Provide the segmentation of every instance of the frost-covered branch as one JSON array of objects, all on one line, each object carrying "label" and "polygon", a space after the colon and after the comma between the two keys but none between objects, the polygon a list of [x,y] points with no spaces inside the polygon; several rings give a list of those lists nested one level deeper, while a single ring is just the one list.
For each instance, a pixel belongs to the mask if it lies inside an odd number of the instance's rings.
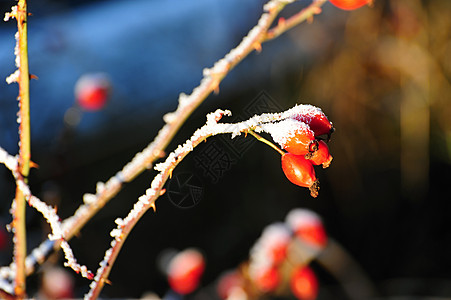
[{"label": "frost-covered branch", "polygon": [[4,164],[12,173],[14,177],[17,177],[18,167],[18,161],[17,157],[11,155],[7,153],[7,151],[0,147],[0,164]]},{"label": "frost-covered branch", "polygon": [[[112,198],[120,191],[123,183],[131,181],[145,170],[151,167],[155,160],[162,157],[165,149],[185,121],[200,104],[214,91],[218,91],[220,83],[226,75],[250,53],[255,50],[261,51],[261,44],[278,36],[289,29],[320,12],[320,8],[326,0],[316,0],[300,12],[289,19],[283,25],[280,21],[272,30],[271,26],[278,15],[287,4],[294,2],[294,0],[270,0],[265,4],[263,13],[255,27],[251,29],[238,46],[230,51],[226,56],[215,63],[212,68],[203,70],[204,76],[198,87],[194,88],[190,95],[180,94],[178,107],[174,112],[168,113],[164,116],[165,125],[161,129],[155,139],[141,152],[136,154],[134,158],[105,183],[97,183],[96,194],[86,194],[83,198],[84,204],[79,207],[73,216],[63,221],[63,228],[67,241],[76,234],[86,223],[94,215]],[[40,248],[51,250],[48,239],[41,244]],[[32,273],[34,268],[33,264],[27,264],[27,274]],[[39,258],[33,258],[33,252],[27,261],[34,262],[40,262]],[[58,247],[59,242],[55,241],[54,249]]]},{"label": "frost-covered branch", "polygon": [[67,260],[64,265],[73,269],[76,273],[80,273],[84,277],[90,279],[94,278],[92,272],[88,270],[86,266],[78,264],[73,254],[72,250],[67,242],[64,237],[64,232],[60,220],[59,216],[57,214],[56,209],[48,205],[42,201],[38,198],[32,195],[30,190],[27,184],[20,178],[16,180],[17,187],[21,190],[25,197],[28,202],[28,204],[42,214],[46,221],[51,227],[51,234],[49,234],[49,240],[58,240]]},{"label": "frost-covered branch", "polygon": [[[22,176],[18,171],[18,163],[17,158],[10,155],[2,148],[0,146],[0,163],[4,164],[12,173],[16,180],[17,187],[24,196],[30,206],[34,208],[41,213],[51,228],[52,233],[48,235],[50,241],[58,241],[65,255],[66,260],[65,265],[71,268],[76,272],[81,274],[84,278],[92,279],[93,275],[86,267],[78,264],[69,245],[65,239],[62,225],[55,209],[43,202],[32,194],[28,186]],[[0,277],[5,280],[13,280],[17,275],[15,266],[8,267],[10,268],[3,267],[0,271]],[[6,281],[0,281],[0,289],[8,292],[12,292],[12,288],[9,288]],[[42,258],[46,255],[42,253],[43,249],[38,248],[33,251],[33,256]],[[12,210],[16,210],[15,201],[12,206]],[[26,265],[30,264],[30,262],[26,261]],[[13,232],[15,229],[13,226]]]}]

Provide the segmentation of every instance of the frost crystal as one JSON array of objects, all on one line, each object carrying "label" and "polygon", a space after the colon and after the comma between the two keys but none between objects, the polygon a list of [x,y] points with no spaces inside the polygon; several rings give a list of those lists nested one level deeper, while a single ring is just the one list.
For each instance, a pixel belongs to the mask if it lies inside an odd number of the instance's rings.
[{"label": "frost crystal", "polygon": [[168,124],[170,124],[174,122],[176,118],[176,117],[175,113],[171,112],[170,113],[166,113],[163,117],[163,120]]},{"label": "frost crystal", "polygon": [[95,202],[97,198],[96,195],[88,193],[87,193],[83,195],[83,202],[88,205],[93,203]]},{"label": "frost crystal", "polygon": [[2,148],[0,146],[0,163],[3,163],[9,170],[13,172],[13,173],[17,171],[18,166],[18,162],[17,158],[10,155]]},{"label": "frost crystal", "polygon": [[96,187],[96,193],[98,194],[102,193],[105,189],[105,184],[102,182],[97,182]]},{"label": "frost crystal", "polygon": [[294,118],[301,121],[308,123],[308,120],[312,120],[315,116],[319,116],[323,114],[323,113],[321,109],[315,106],[308,104],[300,104],[302,105],[297,105],[283,113],[282,112],[283,118]]},{"label": "frost crystal", "polygon": [[19,76],[20,73],[18,69],[17,70],[6,78],[6,82],[9,84],[11,84],[15,82],[18,82]]},{"label": "frost crystal", "polygon": [[5,13],[4,20],[6,22],[10,19],[15,18],[17,15],[17,6],[13,6],[12,8],[11,6],[11,12],[9,12]]},{"label": "frost crystal", "polygon": [[302,122],[292,119],[288,119],[275,123],[269,123],[261,125],[261,128],[272,136],[273,140],[279,144],[283,148],[284,148],[288,140],[299,134],[307,134],[311,131],[308,125]]}]

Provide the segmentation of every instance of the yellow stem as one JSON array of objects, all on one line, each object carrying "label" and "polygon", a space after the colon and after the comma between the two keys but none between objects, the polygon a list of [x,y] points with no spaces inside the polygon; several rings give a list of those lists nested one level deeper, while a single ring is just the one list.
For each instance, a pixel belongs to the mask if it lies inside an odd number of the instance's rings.
[{"label": "yellow stem", "polygon": [[279,153],[282,155],[286,154],[278,147],[274,144],[268,140],[264,138],[258,134],[251,130],[247,132],[255,137],[255,138],[261,142],[262,142],[268,145],[274,149]]},{"label": "yellow stem", "polygon": [[[19,103],[20,109],[19,114],[20,118],[19,129],[19,136],[20,140],[19,151],[19,171],[25,182],[27,182],[27,178],[29,174],[31,149],[30,140],[30,123],[29,100],[29,80],[28,57],[27,34],[27,7],[26,0],[18,0],[16,20],[17,19],[19,38],[18,36],[19,60],[19,77],[18,81],[19,87]],[[25,216],[26,200],[24,194],[16,187],[16,196],[13,220],[15,238],[14,251],[14,260],[16,265],[15,288],[15,293],[18,298],[24,298],[26,290],[25,258],[27,254]]]}]

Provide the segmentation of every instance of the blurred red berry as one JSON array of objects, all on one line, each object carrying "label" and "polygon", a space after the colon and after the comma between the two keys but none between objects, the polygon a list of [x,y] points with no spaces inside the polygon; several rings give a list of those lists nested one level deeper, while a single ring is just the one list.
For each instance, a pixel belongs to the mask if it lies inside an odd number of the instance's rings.
[{"label": "blurred red berry", "polygon": [[188,294],[194,291],[199,286],[200,280],[205,268],[205,261],[203,256],[198,250],[192,249],[187,249],[180,252],[172,258],[169,264],[168,271],[168,282],[172,289],[178,293],[183,295]]},{"label": "blurred red berry", "polygon": [[277,265],[281,263],[285,260],[287,253],[287,249],[291,239],[291,233],[285,224],[280,222],[281,223],[275,223],[268,226],[264,229],[262,234],[260,238],[254,248],[260,248],[258,249],[253,249],[254,253],[260,250],[264,252],[266,257],[267,261],[271,262],[273,265]]},{"label": "blurred red berry", "polygon": [[311,244],[322,247],[327,243],[327,235],[322,225],[316,224],[318,225],[311,225],[300,228],[296,231],[296,236],[302,240]]},{"label": "blurred red berry", "polygon": [[318,292],[318,282],[317,278],[315,274],[311,268],[307,266],[298,266],[293,272],[291,276],[290,283],[291,290],[293,294],[297,299],[302,300],[313,300],[317,298]]},{"label": "blurred red berry", "polygon": [[332,4],[341,9],[346,10],[353,10],[361,7],[365,5],[373,3],[372,2],[372,0],[329,0]]},{"label": "blurred red berry", "polygon": [[75,98],[78,105],[83,109],[89,111],[95,111],[100,110],[104,108],[107,102],[109,95],[111,87],[110,81],[106,75],[102,73],[96,73],[94,74],[86,74],[80,77],[75,86]]},{"label": "blurred red berry", "polygon": [[295,111],[293,118],[299,121],[303,122],[308,125],[310,129],[314,132],[314,136],[317,137],[323,135],[328,135],[329,139],[331,134],[334,130],[332,123],[328,119],[326,115],[324,114],[320,108],[310,105],[301,105],[296,107],[298,112]]},{"label": "blurred red berry", "polygon": [[71,274],[67,269],[57,267],[44,269],[40,290],[40,294],[42,295],[44,299],[69,299],[73,298],[74,288],[74,279]]},{"label": "blurred red berry", "polygon": [[314,165],[322,165],[324,169],[325,168],[329,167],[330,164],[333,158],[330,154],[329,149],[327,145],[324,141],[320,140],[322,141],[318,141],[318,146],[316,150],[310,154],[308,154],[308,157]]},{"label": "blurred red berry", "polygon": [[289,153],[285,153],[282,157],[281,161],[282,165],[282,169],[287,178],[293,183],[299,186],[309,188],[312,196],[315,197],[318,195],[319,186],[319,182],[316,177],[314,169],[312,163],[303,156],[295,155]]},{"label": "blurred red berry", "polygon": [[320,247],[324,247],[327,243],[327,235],[325,230],[321,218],[317,214],[312,211],[304,209],[295,209],[290,211],[286,218],[286,222],[291,229],[295,233],[296,237],[305,242],[314,246]]},{"label": "blurred red berry", "polygon": [[222,275],[219,280],[217,286],[217,292],[220,298],[223,299],[227,299],[235,288],[241,288],[243,284],[243,279],[241,275],[238,271],[234,270],[235,271],[230,271]]},{"label": "blurred red berry", "polygon": [[253,277],[252,277],[256,286],[260,291],[265,292],[271,292],[275,290],[278,286],[280,282],[281,278],[279,271],[276,267],[272,266],[268,266],[260,269],[256,272],[255,273]]}]

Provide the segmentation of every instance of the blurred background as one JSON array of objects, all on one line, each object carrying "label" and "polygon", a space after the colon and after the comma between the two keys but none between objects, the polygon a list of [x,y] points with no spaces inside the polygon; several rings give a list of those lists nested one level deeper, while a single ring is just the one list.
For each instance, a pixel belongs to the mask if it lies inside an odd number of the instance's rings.
[{"label": "blurred background", "polygon": [[[221,82],[219,94],[212,94],[191,117],[168,148],[172,150],[204,123],[206,114],[218,108],[233,110],[233,120],[245,119],[254,113],[285,110],[299,103],[312,104],[322,108],[336,128],[329,145],[333,160],[329,169],[316,169],[322,186],[318,198],[311,198],[307,189],[290,184],[281,170],[279,154],[260,142],[247,142],[238,147],[224,137],[212,138],[187,157],[174,172],[174,178],[194,175],[196,187],[202,192],[193,205],[176,206],[169,193],[157,200],[157,213],[148,212],[140,221],[126,242],[110,275],[111,285],[104,287],[102,298],[138,298],[150,291],[162,296],[169,290],[165,275],[158,269],[158,257],[166,249],[200,248],[206,257],[206,268],[200,291],[190,296],[194,299],[212,299],[211,288],[219,274],[247,260],[250,249],[266,225],[283,220],[288,212],[295,207],[309,208],[321,216],[329,236],[342,246],[361,268],[375,290],[372,299],[451,299],[451,198],[447,190],[451,177],[451,2],[439,0],[375,0],[373,6],[347,12],[327,3],[312,24],[302,24],[274,40],[264,44],[261,53],[252,53]],[[200,83],[203,69],[212,65],[240,42],[242,38],[256,23],[262,12],[263,0],[83,1],[29,1],[29,41],[30,71],[40,78],[31,82],[32,160],[41,166],[31,172],[30,183],[33,193],[49,203],[57,204],[60,217],[69,217],[81,203],[84,192],[94,193],[96,182],[107,180],[154,138],[162,124],[163,114],[176,108],[179,92],[188,94]],[[117,217],[124,217],[148,186],[156,172],[149,170],[127,185],[70,243],[79,262],[95,271],[111,239],[109,234]],[[97,111],[86,111],[75,105],[74,88],[81,75],[99,72],[108,76],[111,88],[106,106]],[[17,85],[0,80],[0,145],[11,153],[17,153]],[[15,25],[12,21],[0,24],[0,77],[5,78],[15,70],[13,53]],[[313,261],[320,283],[319,299],[352,299],[339,280]],[[11,221],[9,210],[15,187],[11,174],[0,165],[1,228]],[[40,216],[30,209],[28,213],[29,247],[33,248],[45,238],[48,230]],[[211,146],[230,158],[220,171],[208,172],[203,155]],[[28,281],[30,295],[37,293],[46,269],[63,263],[57,254]],[[11,263],[10,233],[2,232],[0,260],[3,265]],[[89,282],[70,273],[74,286],[73,297],[80,297],[87,291]],[[301,0],[287,7],[282,16],[289,17],[310,2]],[[1,0],[1,13],[7,12],[16,1]]]}]

